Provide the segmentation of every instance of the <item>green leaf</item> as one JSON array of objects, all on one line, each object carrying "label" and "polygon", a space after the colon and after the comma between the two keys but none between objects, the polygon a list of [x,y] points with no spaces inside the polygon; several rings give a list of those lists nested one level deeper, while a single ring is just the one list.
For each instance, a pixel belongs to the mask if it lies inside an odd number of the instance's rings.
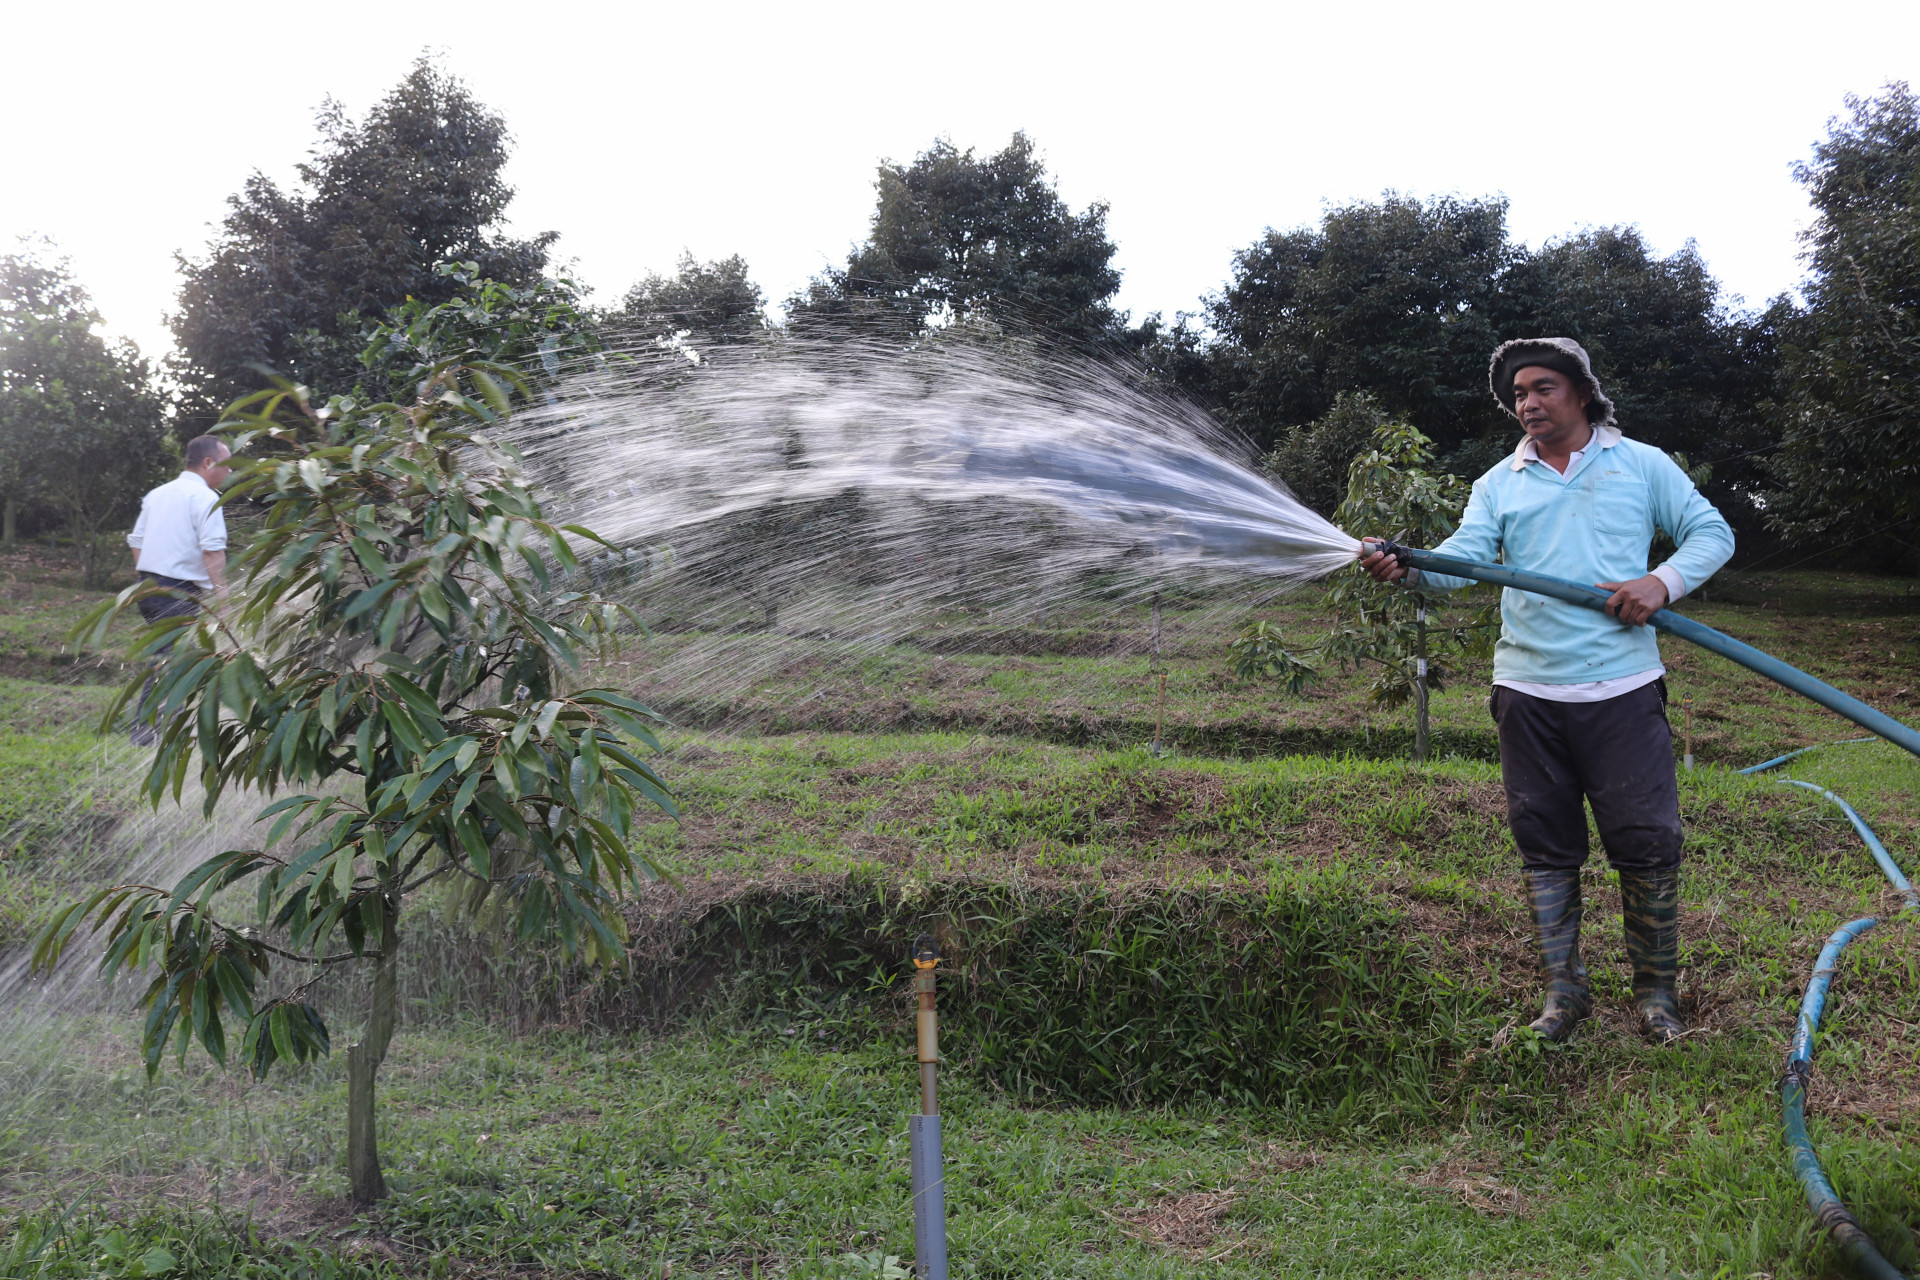
[{"label": "green leaf", "polygon": [[620,550],[615,545],[586,527],[576,524],[567,524],[560,526],[563,530],[592,541],[610,550]]},{"label": "green leaf", "polygon": [[482,399],[497,414],[505,416],[511,412],[507,395],[496,379],[483,369],[473,366],[469,371]]},{"label": "green leaf", "polygon": [[428,753],[428,748],[419,728],[414,724],[405,707],[395,702],[382,702],[381,712],[395,738],[406,752],[416,759],[424,757]]},{"label": "green leaf", "polygon": [[504,753],[495,756],[492,765],[492,770],[497,784],[505,795],[511,798],[518,799],[519,790],[515,767],[510,756]]},{"label": "green leaf", "polygon": [[424,804],[455,771],[454,762],[448,761],[428,775],[416,786],[408,802],[409,811],[419,811]]},{"label": "green leaf", "polygon": [[455,826],[458,837],[467,852],[474,871],[483,878],[490,877],[491,852],[483,836],[479,825],[470,813],[461,813],[456,820]]},{"label": "green leaf", "polygon": [[449,814],[456,817],[464,812],[472,801],[484,775],[478,772],[467,774],[448,809]]},{"label": "green leaf", "polygon": [[476,801],[484,811],[497,822],[511,835],[523,842],[530,838],[530,831],[523,819],[499,793],[483,791],[477,794]]},{"label": "green leaf", "polygon": [[465,752],[469,762],[473,753],[478,751],[478,740],[467,734],[449,738],[439,744],[426,758],[420,766],[422,770],[430,771],[450,759],[455,759]]},{"label": "green leaf", "polygon": [[391,572],[388,562],[366,537],[355,536],[348,542],[356,557],[371,576],[375,578],[386,578]]},{"label": "green leaf", "polygon": [[425,691],[411,681],[397,674],[389,674],[384,682],[401,698],[422,726],[439,723],[443,717],[440,707]]},{"label": "green leaf", "polygon": [[379,605],[392,590],[399,585],[398,579],[388,578],[377,583],[365,590],[355,593],[343,613],[344,618],[349,620],[357,618]]},{"label": "green leaf", "polygon": [[422,583],[416,593],[423,609],[432,620],[443,626],[450,625],[451,615],[445,596],[437,585],[429,580]]}]

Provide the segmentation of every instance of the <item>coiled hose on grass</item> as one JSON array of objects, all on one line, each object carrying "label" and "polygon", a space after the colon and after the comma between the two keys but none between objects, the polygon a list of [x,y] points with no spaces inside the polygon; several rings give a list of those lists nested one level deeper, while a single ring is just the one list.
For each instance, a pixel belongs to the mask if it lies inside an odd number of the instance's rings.
[{"label": "coiled hose on grass", "polygon": [[[1806,1130],[1805,1109],[1814,1041],[1838,959],[1848,945],[1883,922],[1870,916],[1851,921],[1835,932],[1820,952],[1803,999],[1780,1085],[1784,1128],[1794,1170],[1817,1222],[1828,1232],[1857,1272],[1873,1280],[1905,1280],[1901,1272],[1889,1263],[1832,1188]],[[1662,608],[1647,621],[1654,629],[1681,637],[1759,673],[1920,757],[1920,732],[1772,656],[1684,616]],[[1386,541],[1382,548],[1411,569],[1482,581],[1603,611],[1610,591],[1506,566],[1448,557]],[[1779,781],[1823,795],[1842,810],[1905,904],[1895,917],[1920,914],[1920,896],[1871,828],[1847,802],[1830,791],[1796,778]],[[1761,774],[1804,754],[1808,747],[1739,771],[1744,774]]]}]

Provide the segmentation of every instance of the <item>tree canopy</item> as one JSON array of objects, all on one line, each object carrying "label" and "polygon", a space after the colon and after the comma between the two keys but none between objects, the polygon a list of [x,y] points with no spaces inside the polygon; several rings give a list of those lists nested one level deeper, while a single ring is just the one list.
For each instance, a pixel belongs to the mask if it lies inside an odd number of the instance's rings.
[{"label": "tree canopy", "polygon": [[1768,514],[1791,537],[1839,543],[1880,532],[1908,547],[1907,563],[1914,564],[1920,516],[1920,271],[1920,103],[1906,83],[1894,83],[1872,99],[1848,98],[1849,116],[1837,120],[1795,175],[1806,188],[1817,217],[1804,236],[1809,273],[1805,311],[1781,310],[1781,391],[1774,422],[1781,448],[1768,460]]},{"label": "tree canopy", "polygon": [[353,121],[338,102],[329,101],[319,113],[319,138],[292,191],[256,171],[229,201],[229,211],[203,259],[181,261],[183,281],[172,325],[179,352],[173,375],[183,388],[182,431],[189,436],[209,427],[227,401],[262,386],[259,364],[312,386],[352,387],[365,338],[389,308],[416,297],[432,305],[455,296],[457,286],[434,270],[444,260],[472,261],[487,278],[518,287],[539,278],[556,233],[512,240],[498,229],[514,191],[502,179],[510,141],[503,119],[475,100],[464,85],[423,58],[362,120]]},{"label": "tree canopy", "polygon": [[[1659,258],[1635,228],[1596,228],[1531,249],[1510,240],[1504,200],[1414,199],[1392,194],[1331,210],[1317,227],[1271,232],[1235,257],[1232,277],[1204,313],[1211,335],[1183,326],[1153,336],[1148,365],[1214,404],[1261,449],[1323,449],[1335,437],[1300,433],[1329,416],[1342,395],[1361,392],[1429,438],[1443,468],[1471,478],[1510,447],[1518,431],[1487,390],[1487,362],[1499,342],[1518,336],[1569,335],[1586,346],[1628,432],[1657,446],[1727,463],[1714,468],[1712,496],[1736,519],[1756,520],[1759,477],[1750,456],[1766,435],[1760,408],[1772,386],[1771,321],[1731,313],[1693,244]],[[1347,459],[1324,458],[1314,465],[1343,473]],[[1308,482],[1324,500],[1325,483]]]},{"label": "tree canopy", "polygon": [[739,341],[761,331],[766,324],[763,293],[749,278],[748,266],[740,255],[703,263],[684,251],[671,278],[650,273],[628,291],[616,316],[642,338],[668,337],[685,331],[695,343]]},{"label": "tree canopy", "polygon": [[852,251],[845,268],[827,271],[788,304],[795,318],[853,318],[911,332],[922,328],[931,317],[948,314],[1080,345],[1114,340],[1125,323],[1108,302],[1120,285],[1120,274],[1110,263],[1117,249],[1106,232],[1107,205],[1098,202],[1077,214],[1061,199],[1027,135],[1017,132],[1003,151],[982,158],[941,138],[909,165],[881,164],[876,182],[877,200],[868,241]]},{"label": "tree canopy", "polygon": [[174,459],[162,406],[146,364],[129,342],[110,344],[95,331],[102,319],[67,263],[29,245],[0,259],[0,498],[4,498],[4,541],[12,542],[18,511],[30,504],[41,506],[86,539],[88,581],[93,586],[99,575],[97,534],[111,522],[131,519],[146,488],[160,479]]},{"label": "tree canopy", "polygon": [[1320,227],[1269,233],[1235,257],[1231,281],[1208,307],[1208,318],[1219,337],[1208,373],[1237,424],[1260,445],[1271,445],[1284,427],[1304,424],[1326,413],[1342,390],[1366,391],[1433,439],[1442,452],[1494,426],[1499,411],[1485,390],[1486,363],[1499,333],[1494,305],[1502,276],[1517,254],[1507,240],[1504,200],[1466,201],[1450,198],[1425,203],[1391,193],[1378,204],[1354,204],[1329,211]]}]

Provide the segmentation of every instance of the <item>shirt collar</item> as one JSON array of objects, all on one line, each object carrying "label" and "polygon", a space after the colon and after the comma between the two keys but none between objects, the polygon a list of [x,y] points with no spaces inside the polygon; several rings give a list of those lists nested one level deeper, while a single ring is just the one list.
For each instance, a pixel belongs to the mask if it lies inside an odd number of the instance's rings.
[{"label": "shirt collar", "polygon": [[[1528,464],[1541,461],[1538,455],[1533,437],[1523,436],[1508,464],[1512,471],[1522,471]],[[1592,437],[1582,451],[1597,447],[1603,449],[1615,447],[1622,438],[1622,433],[1616,426],[1602,425],[1594,428]]]}]

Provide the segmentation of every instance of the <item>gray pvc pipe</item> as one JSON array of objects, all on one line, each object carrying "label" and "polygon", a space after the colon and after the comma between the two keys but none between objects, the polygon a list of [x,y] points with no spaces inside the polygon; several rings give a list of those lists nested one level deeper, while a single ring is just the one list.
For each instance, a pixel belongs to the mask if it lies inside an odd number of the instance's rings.
[{"label": "gray pvc pipe", "polygon": [[922,1280],[948,1280],[947,1247],[942,1159],[941,1116],[918,1113],[909,1117],[910,1157],[910,1180],[913,1210],[916,1275]]}]

